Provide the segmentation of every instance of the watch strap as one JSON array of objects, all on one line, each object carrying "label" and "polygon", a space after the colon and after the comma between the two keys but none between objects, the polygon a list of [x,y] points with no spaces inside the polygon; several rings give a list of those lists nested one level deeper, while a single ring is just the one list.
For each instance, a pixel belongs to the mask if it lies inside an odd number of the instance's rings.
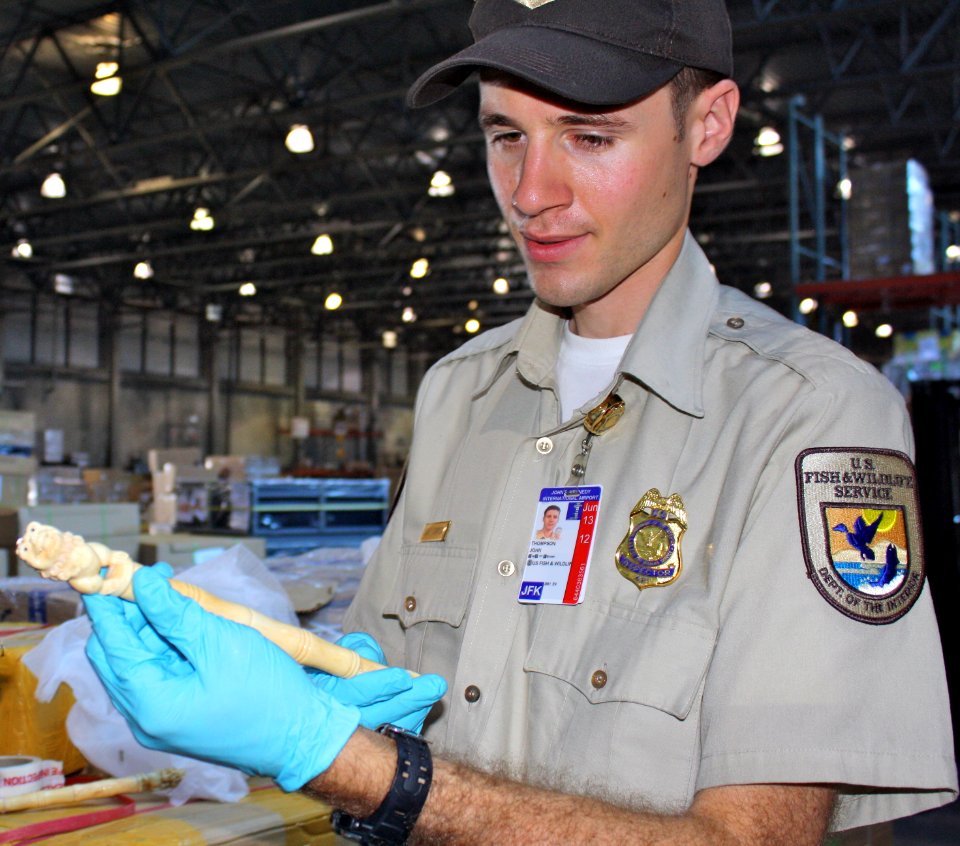
[{"label": "watch strap", "polygon": [[337,833],[349,839],[371,846],[393,846],[405,843],[409,837],[426,801],[432,779],[432,759],[428,743],[420,736],[393,725],[383,725],[376,731],[394,739],[397,749],[397,767],[391,787],[380,806],[368,817],[358,819],[340,810],[335,810],[331,817],[331,825]]}]

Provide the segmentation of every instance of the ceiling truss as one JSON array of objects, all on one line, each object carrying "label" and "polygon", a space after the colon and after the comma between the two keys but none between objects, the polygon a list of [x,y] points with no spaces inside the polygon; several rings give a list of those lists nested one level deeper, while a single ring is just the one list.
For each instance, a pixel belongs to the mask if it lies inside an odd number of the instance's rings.
[{"label": "ceiling truss", "polygon": [[[430,110],[408,111],[403,93],[420,71],[468,41],[469,0],[117,0],[25,0],[0,5],[0,290],[47,292],[56,273],[74,278],[76,294],[124,308],[127,302],[201,314],[208,302],[222,305],[225,319],[301,324],[305,311],[316,312],[333,289],[345,297],[341,310],[324,316],[324,324],[375,339],[385,329],[400,329],[406,343],[438,354],[461,342],[456,330],[471,312],[487,326],[519,316],[529,301],[517,252],[505,238],[486,180],[474,91],[467,89]],[[938,210],[960,210],[960,0],[731,0],[738,82],[744,94],[740,129],[724,158],[702,174],[695,202],[695,226],[723,280],[748,289],[764,277],[784,299],[791,292],[785,251],[789,242],[787,156],[763,160],[753,154],[753,135],[769,122],[783,130],[789,103],[797,98],[834,133],[853,139],[852,166],[916,158],[928,169]],[[119,61],[124,87],[119,97],[99,98],[88,89],[98,61]],[[294,122],[311,126],[317,149],[303,156],[290,154],[281,142]],[[439,167],[452,174],[457,194],[443,199],[426,195],[430,175]],[[61,172],[69,189],[64,199],[43,199],[37,191],[46,174]],[[209,208],[217,223],[212,232],[191,232],[188,222],[197,206]],[[309,247],[321,232],[332,235],[335,253],[313,256]],[[406,271],[421,255],[431,259],[431,275],[415,282]],[[35,252],[30,260],[8,258],[19,238],[29,238]],[[514,285],[508,297],[493,296],[489,286],[501,274]],[[131,270],[139,260],[150,260],[154,278],[136,281]],[[236,295],[240,282],[253,281],[260,292],[252,301]],[[422,320],[401,325],[399,312],[410,304]]]}]

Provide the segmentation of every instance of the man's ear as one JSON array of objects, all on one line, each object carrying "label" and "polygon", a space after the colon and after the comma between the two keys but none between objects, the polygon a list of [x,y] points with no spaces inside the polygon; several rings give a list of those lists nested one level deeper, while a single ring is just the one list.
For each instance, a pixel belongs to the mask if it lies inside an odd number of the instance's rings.
[{"label": "man's ear", "polygon": [[691,163],[699,167],[706,166],[712,162],[723,152],[733,135],[735,120],[740,101],[739,88],[733,80],[725,79],[702,91],[691,105],[689,114],[695,122]]}]

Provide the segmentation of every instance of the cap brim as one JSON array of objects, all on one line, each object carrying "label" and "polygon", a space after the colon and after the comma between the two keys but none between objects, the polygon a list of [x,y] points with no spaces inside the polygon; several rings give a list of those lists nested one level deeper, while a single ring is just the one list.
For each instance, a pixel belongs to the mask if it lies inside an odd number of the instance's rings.
[{"label": "cap brim", "polygon": [[565,31],[531,26],[518,26],[500,29],[431,68],[417,79],[408,92],[407,103],[413,107],[427,106],[448,96],[475,71],[485,68],[495,69],[517,77],[565,99],[596,106],[621,105],[637,99],[653,91],[674,77],[681,70],[681,65],[666,59],[628,49],[616,47]]}]

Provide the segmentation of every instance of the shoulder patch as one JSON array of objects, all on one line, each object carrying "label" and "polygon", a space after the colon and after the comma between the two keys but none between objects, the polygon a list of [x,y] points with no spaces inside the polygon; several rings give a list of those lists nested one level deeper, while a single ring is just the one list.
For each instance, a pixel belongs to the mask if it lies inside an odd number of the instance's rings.
[{"label": "shoulder patch", "polygon": [[914,466],[907,455],[894,451],[865,448],[845,447],[811,449],[800,453],[795,462],[800,529],[808,575],[820,594],[833,606],[852,619],[874,624],[888,624],[902,617],[920,596],[925,575]]}]

